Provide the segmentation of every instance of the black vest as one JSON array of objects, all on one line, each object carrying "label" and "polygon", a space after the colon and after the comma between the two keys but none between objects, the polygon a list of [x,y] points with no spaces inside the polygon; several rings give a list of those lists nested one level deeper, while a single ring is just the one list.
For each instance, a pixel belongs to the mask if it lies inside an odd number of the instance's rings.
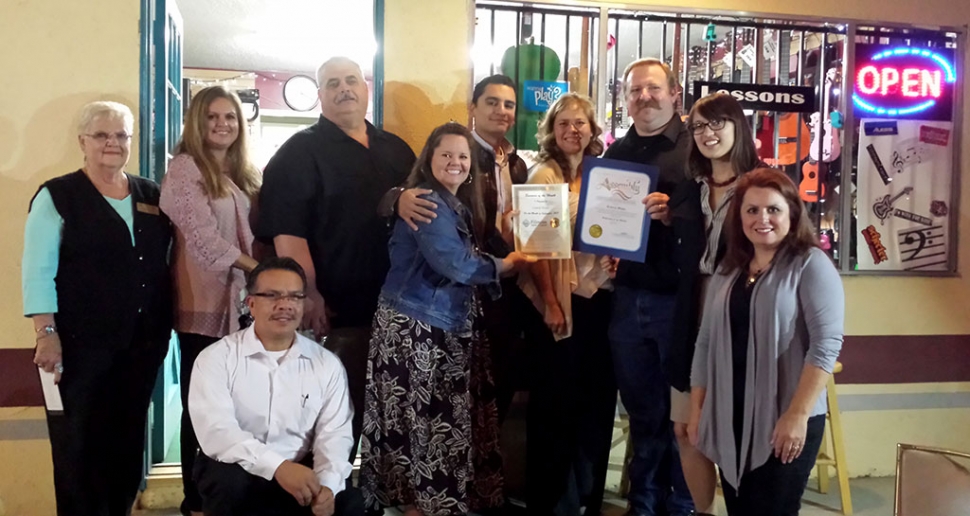
[{"label": "black vest", "polygon": [[[486,220],[493,224],[497,216],[498,193],[495,175],[496,160],[494,152],[479,147],[478,158],[479,172],[483,174],[482,191]],[[508,154],[508,160],[510,175],[513,184],[525,184],[528,177],[528,171],[525,162],[514,153]]]},{"label": "black vest", "polygon": [[[513,249],[504,241],[494,225],[497,215],[498,193],[495,174],[496,160],[494,153],[480,147],[478,154],[478,160],[479,170],[483,178],[481,182],[483,201],[485,211],[486,229],[485,241],[482,247],[487,252],[501,258],[506,257]],[[528,172],[525,162],[513,152],[508,157],[510,175],[513,185],[526,183],[528,176]]]},{"label": "black vest", "polygon": [[134,246],[126,224],[81,170],[50,180],[41,186],[48,189],[56,209],[63,220],[58,269],[55,279],[58,310],[55,320],[64,343],[75,341],[85,345],[118,349],[130,346],[135,338],[167,341],[172,327],[172,306],[171,279],[168,262],[172,230],[170,221],[158,208],[160,190],[158,185],[150,180],[129,175],[130,198],[133,205]]}]

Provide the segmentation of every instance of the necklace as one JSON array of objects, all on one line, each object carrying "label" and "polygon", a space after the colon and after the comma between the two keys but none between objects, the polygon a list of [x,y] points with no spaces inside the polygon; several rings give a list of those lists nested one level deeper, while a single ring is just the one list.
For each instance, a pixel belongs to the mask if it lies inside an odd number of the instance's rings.
[{"label": "necklace", "polygon": [[753,273],[749,271],[747,279],[745,285],[746,288],[751,288],[756,282],[764,269],[760,269]]},{"label": "necklace", "polygon": [[735,175],[730,178],[722,182],[715,181],[712,176],[708,178],[709,185],[713,187],[717,187],[718,188],[727,186],[731,184],[739,177]]},{"label": "necklace", "polygon": [[745,283],[745,288],[751,288],[757,281],[760,276],[770,265],[772,261],[770,261],[763,266],[759,267],[754,271],[750,270],[754,267],[754,263],[749,263],[747,279]]}]

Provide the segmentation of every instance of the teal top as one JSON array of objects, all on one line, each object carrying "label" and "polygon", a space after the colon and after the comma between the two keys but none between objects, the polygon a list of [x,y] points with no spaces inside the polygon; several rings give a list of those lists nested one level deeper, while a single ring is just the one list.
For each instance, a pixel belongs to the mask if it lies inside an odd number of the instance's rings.
[{"label": "teal top", "polygon": [[[24,247],[22,266],[22,289],[25,316],[57,312],[57,296],[55,283],[59,262],[59,252],[64,221],[57,210],[47,188],[42,188],[34,198],[25,224]],[[125,222],[132,236],[132,245],[134,245],[133,208],[130,194],[123,199],[104,198]]]}]

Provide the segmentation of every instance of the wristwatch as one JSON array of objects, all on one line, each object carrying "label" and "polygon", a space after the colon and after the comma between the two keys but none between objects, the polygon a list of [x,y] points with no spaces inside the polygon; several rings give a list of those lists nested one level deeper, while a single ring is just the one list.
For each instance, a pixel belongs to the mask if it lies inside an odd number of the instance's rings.
[{"label": "wristwatch", "polygon": [[48,324],[36,330],[37,338],[40,339],[51,335],[58,332],[56,326],[52,324]]}]

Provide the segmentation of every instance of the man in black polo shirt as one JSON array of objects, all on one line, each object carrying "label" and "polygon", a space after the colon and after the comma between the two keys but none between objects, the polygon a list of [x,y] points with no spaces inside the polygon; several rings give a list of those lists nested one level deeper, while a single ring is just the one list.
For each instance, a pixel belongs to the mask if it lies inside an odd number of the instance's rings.
[{"label": "man in black polo shirt", "polygon": [[410,147],[398,137],[375,127],[365,120],[369,91],[359,65],[344,57],[335,57],[322,64],[317,74],[322,115],[316,124],[293,135],[277,152],[265,168],[255,231],[257,238],[274,244],[277,255],[294,258],[305,269],[309,285],[302,328],[313,330],[317,339],[327,335],[325,346],[340,358],[346,370],[354,409],[353,429],[355,454],[361,430],[368,345],[379,293],[389,269],[387,223],[377,213],[378,203],[387,190],[404,182],[416,159]]},{"label": "man in black polo shirt", "polygon": [[613,311],[609,332],[617,382],[624,406],[629,414],[633,456],[629,469],[629,515],[644,516],[657,514],[688,515],[694,507],[684,479],[670,421],[670,386],[665,376],[663,367],[669,346],[675,294],[678,281],[678,270],[673,260],[674,242],[669,223],[668,199],[679,182],[684,181],[690,137],[675,108],[677,85],[676,76],[664,63],[655,59],[641,59],[630,64],[624,72],[624,92],[633,124],[629,132],[610,147],[603,157],[658,166],[660,172],[657,190],[645,199],[647,210],[656,222],[651,225],[645,263],[621,261],[617,270]]}]

